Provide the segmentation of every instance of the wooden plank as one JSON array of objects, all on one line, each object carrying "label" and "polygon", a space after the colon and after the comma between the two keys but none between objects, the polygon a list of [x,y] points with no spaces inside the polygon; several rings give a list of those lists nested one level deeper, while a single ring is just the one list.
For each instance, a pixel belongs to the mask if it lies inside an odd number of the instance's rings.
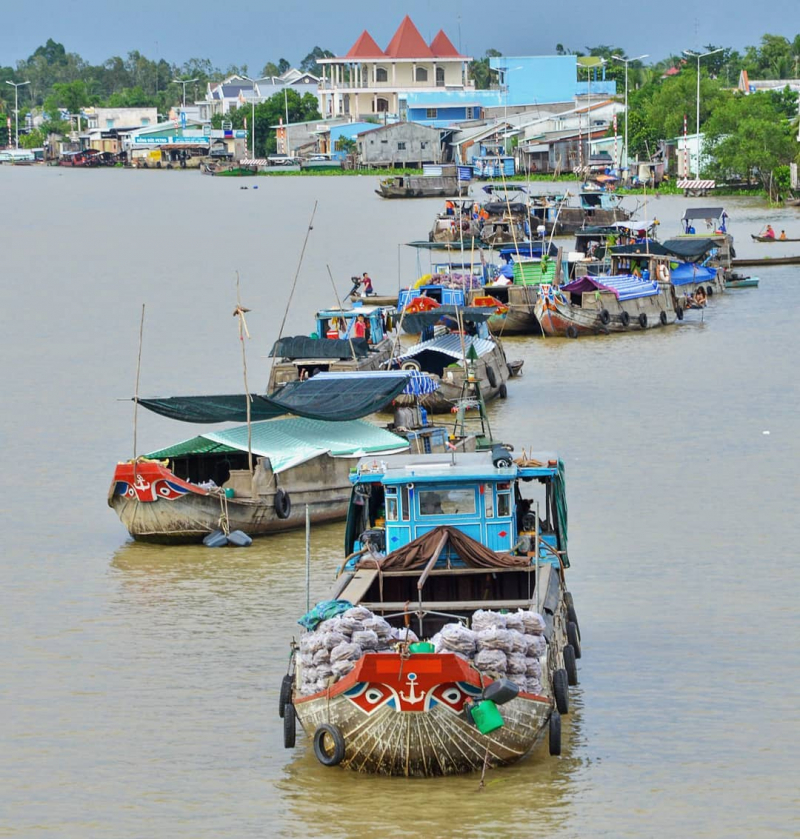
[{"label": "wooden plank", "polygon": [[[481,609],[521,608],[526,609],[531,607],[531,601],[526,599],[510,599],[505,600],[433,601],[423,602],[423,610],[428,611],[439,611],[443,612],[458,611],[467,611]],[[412,614],[419,607],[416,603],[405,601],[391,602],[375,603],[365,602],[360,604],[376,612],[402,612],[408,604],[408,612]]]},{"label": "wooden plank", "polygon": [[[507,567],[485,568],[443,568],[431,570],[430,576],[437,576],[441,575],[454,576],[463,576],[518,572],[534,573],[534,565],[528,567]],[[399,571],[383,571],[383,578],[396,577],[409,577],[418,576],[425,570],[421,568],[420,569]],[[543,561],[540,566],[540,574],[545,565]]]},{"label": "wooden plank", "polygon": [[378,568],[370,569],[358,569],[342,590],[338,597],[349,601],[354,604],[358,604],[368,591],[370,587],[378,575]]}]

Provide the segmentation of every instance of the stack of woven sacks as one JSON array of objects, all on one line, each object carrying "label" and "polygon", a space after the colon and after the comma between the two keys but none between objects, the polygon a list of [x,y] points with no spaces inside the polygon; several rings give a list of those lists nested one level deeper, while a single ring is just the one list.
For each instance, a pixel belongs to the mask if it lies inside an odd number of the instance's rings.
[{"label": "stack of woven sacks", "polygon": [[388,652],[399,641],[418,641],[416,634],[409,630],[393,628],[386,620],[362,606],[356,606],[331,619],[324,621],[313,631],[301,636],[299,657],[301,681],[300,695],[309,695],[326,689],[332,676],[335,680],[348,673],[355,667],[355,663],[367,652]]}]

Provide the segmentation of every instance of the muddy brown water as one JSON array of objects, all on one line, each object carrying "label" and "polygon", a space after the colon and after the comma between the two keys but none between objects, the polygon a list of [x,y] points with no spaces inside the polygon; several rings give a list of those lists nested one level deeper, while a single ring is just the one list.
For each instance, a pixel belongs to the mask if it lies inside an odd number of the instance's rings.
[{"label": "muddy brown water", "polygon": [[[800,405],[798,267],[755,268],[761,288],[731,292],[676,328],[579,341],[509,338],[506,352],[525,361],[524,374],[490,410],[494,431],[520,447],[559,450],[567,464],[572,588],[581,622],[584,653],[560,759],[550,759],[544,746],[515,767],[490,772],[482,793],[475,776],[419,781],[367,777],[319,766],[302,737],[296,751],[285,752],[275,704],[290,637],[305,606],[302,532],[263,539],[246,551],[133,544],[105,502],[114,463],[132,454],[132,394],[141,304],[147,304],[141,384],[142,394],[237,392],[243,387],[234,309],[236,270],[251,332],[247,358],[254,390],[267,382],[267,352],[280,324],[315,200],[319,202],[285,333],[309,332],[314,308],[334,299],[326,265],[344,296],[351,276],[368,270],[379,293],[415,280],[429,265],[399,243],[426,237],[438,201],[383,202],[373,192],[376,178],[282,178],[224,179],[183,172],[85,171],[0,166],[0,238],[3,256],[2,363],[3,522],[0,665],[0,836],[30,837],[471,836],[782,836],[799,830],[797,789],[800,674],[798,647]],[[795,253],[790,245],[757,245],[748,240],[768,221],[789,235],[800,233],[800,212],[771,212],[751,199],[726,199],[740,255]],[[324,595],[341,555],[342,528],[336,524],[313,531],[312,598]],[[184,439],[202,429],[141,413],[139,452]],[[662,220],[661,237],[677,232],[686,199],[662,197],[640,211]]]}]

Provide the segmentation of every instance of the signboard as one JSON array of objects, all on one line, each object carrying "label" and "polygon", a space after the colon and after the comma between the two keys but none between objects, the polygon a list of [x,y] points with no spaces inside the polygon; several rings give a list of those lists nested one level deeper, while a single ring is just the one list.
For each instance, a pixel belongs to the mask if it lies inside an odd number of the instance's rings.
[{"label": "signboard", "polygon": [[208,145],[210,141],[210,137],[197,136],[189,138],[173,136],[167,137],[148,137],[139,136],[132,138],[132,145]]},{"label": "signboard", "polygon": [[100,136],[101,139],[117,139],[117,133],[114,129],[110,131],[101,131]]},{"label": "signboard", "polygon": [[181,127],[185,129],[187,124],[187,119],[186,114],[183,110],[180,115],[180,119]]}]

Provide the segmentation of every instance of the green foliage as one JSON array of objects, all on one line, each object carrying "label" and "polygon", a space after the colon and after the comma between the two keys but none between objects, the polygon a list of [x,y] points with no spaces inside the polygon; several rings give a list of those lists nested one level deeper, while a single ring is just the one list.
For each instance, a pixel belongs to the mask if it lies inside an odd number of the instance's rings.
[{"label": "green foliage", "polygon": [[39,148],[43,147],[46,137],[40,129],[34,129],[26,134],[20,133],[19,140],[20,147],[27,149]]},{"label": "green foliage", "polygon": [[477,59],[470,64],[469,71],[470,77],[475,83],[476,89],[489,89],[492,83],[496,83],[497,77],[492,74],[496,72],[492,70],[489,65],[489,59],[493,57],[499,57],[503,54],[496,49],[490,48],[486,52],[483,58]]},{"label": "green foliage", "polygon": [[[309,54],[304,57],[298,68],[303,72],[308,72],[317,75],[319,71],[317,63],[317,58],[331,58],[336,56],[330,50],[322,50],[319,46],[315,46]],[[288,66],[284,69],[289,70]],[[284,70],[280,72],[286,72]]]},{"label": "green foliage", "polygon": [[4,113],[0,109],[0,147],[4,147],[10,145],[10,139],[11,135],[7,126],[7,121],[9,118],[9,113]]}]

